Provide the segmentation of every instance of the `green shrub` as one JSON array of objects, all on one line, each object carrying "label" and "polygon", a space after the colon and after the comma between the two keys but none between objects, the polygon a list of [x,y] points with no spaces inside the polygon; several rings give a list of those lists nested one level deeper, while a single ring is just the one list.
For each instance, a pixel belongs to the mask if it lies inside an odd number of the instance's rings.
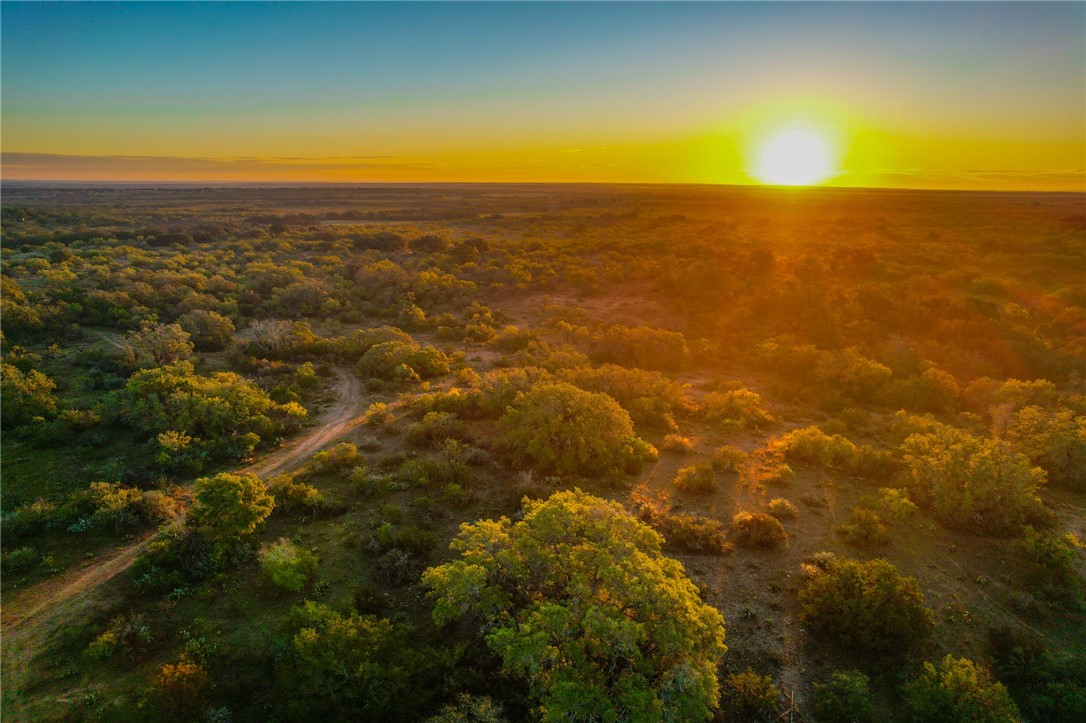
[{"label": "green shrub", "polygon": [[925,598],[916,580],[899,574],[892,564],[884,560],[861,562],[831,558],[804,568],[809,577],[800,594],[801,620],[814,634],[827,637],[846,647],[877,654],[903,653],[928,636],[934,628],[932,612],[925,606]]},{"label": "green shrub", "polygon": [[613,476],[636,472],[644,462],[656,459],[656,449],[636,436],[629,414],[613,399],[604,394],[588,392],[566,383],[536,385],[529,392],[518,394],[499,423],[504,448],[519,463],[532,465],[541,473],[563,475]]},{"label": "green shrub", "polygon": [[789,500],[782,498],[775,498],[770,500],[767,506],[767,512],[774,517],[778,519],[789,519],[797,517],[798,512],[795,506]]},{"label": "green shrub", "polygon": [[3,550],[0,554],[0,567],[5,573],[12,574],[17,574],[25,572],[33,568],[41,560],[41,556],[34,548],[28,547],[21,547],[10,550]]},{"label": "green shrub", "polygon": [[416,445],[435,445],[447,439],[466,441],[470,439],[466,426],[457,416],[449,412],[435,412],[426,413],[422,420],[408,427],[406,436],[408,443]]},{"label": "green shrub", "polygon": [[679,469],[673,482],[676,488],[684,492],[696,494],[709,494],[717,490],[717,482],[715,473],[711,465],[705,464],[701,464],[683,467]]},{"label": "green shrub", "polygon": [[699,410],[701,417],[710,423],[735,423],[748,427],[757,428],[772,422],[772,417],[763,409],[760,395],[752,391],[740,388],[728,391],[707,393],[700,401]]},{"label": "green shrub", "polygon": [[850,545],[863,548],[872,548],[884,545],[889,542],[889,533],[883,521],[875,511],[862,507],[857,507],[852,510],[849,522],[839,527],[838,531]]},{"label": "green shrub", "polygon": [[1045,470],[1050,483],[1072,489],[1086,490],[1086,416],[1077,415],[1071,410],[1048,411],[1036,406],[1029,406],[1020,410],[1014,417],[1007,431],[1007,439],[1018,447],[1029,459],[1031,463]]},{"label": "green shrub", "polygon": [[262,570],[271,582],[280,587],[296,592],[300,591],[313,580],[317,573],[319,559],[311,552],[296,545],[286,538],[281,538],[274,543],[263,545],[259,553]]},{"label": "green shrub", "polygon": [[787,543],[788,536],[779,520],[771,515],[765,513],[744,511],[736,514],[732,521],[734,535],[737,543],[743,546],[752,547],[775,548]]},{"label": "green shrub", "polygon": [[714,451],[710,463],[717,472],[739,472],[749,459],[749,455],[741,449],[725,445],[720,447]]},{"label": "green shrub", "polygon": [[310,461],[310,466],[313,471],[319,473],[340,475],[362,464],[363,457],[358,450],[356,445],[348,442],[341,442],[330,448],[314,454]]},{"label": "green shrub", "polygon": [[1078,571],[1078,561],[1082,555],[1083,545],[1073,533],[1057,534],[1045,531],[1039,532],[1030,527],[1026,527],[1019,545],[1026,555],[1029,567],[1028,576],[1033,586],[1048,598],[1072,603],[1080,600],[1084,586],[1083,578]]},{"label": "green shrub", "polygon": [[913,435],[905,440],[903,447],[911,475],[910,490],[917,502],[931,507],[939,519],[947,526],[995,535],[1014,534],[1043,513],[1043,504],[1036,494],[1044,481],[1044,472],[1031,466],[1027,459],[1004,441],[979,438],[953,427],[940,426],[933,433]]},{"label": "green shrub", "polygon": [[718,703],[717,665],[725,649],[723,620],[717,610],[703,603],[696,587],[686,577],[682,565],[661,555],[661,536],[628,514],[619,504],[576,491],[555,493],[547,501],[526,501],[522,518],[515,523],[506,517],[464,525],[451,547],[460,557],[424,573],[423,580],[436,596],[433,618],[439,625],[462,617],[481,621],[481,633],[507,673],[528,683],[532,704],[543,720],[623,720],[640,719],[707,720]]},{"label": "green shrub", "polygon": [[890,488],[879,488],[878,493],[878,504],[885,515],[892,520],[898,521],[906,519],[916,514],[919,508],[909,499],[906,490]]},{"label": "green shrub", "polygon": [[990,673],[970,660],[947,655],[938,668],[925,661],[922,672],[903,686],[902,693],[910,718],[917,723],[1017,723],[1021,718],[1019,710],[1001,683],[991,681]]},{"label": "green shrub", "polygon": [[722,688],[723,709],[729,719],[733,720],[770,723],[775,720],[781,709],[781,692],[773,683],[771,677],[759,675],[748,668],[746,671],[728,675],[724,680]]},{"label": "green shrub", "polygon": [[816,683],[813,687],[814,694],[812,707],[816,720],[822,723],[866,723],[874,720],[874,712],[870,697],[869,678],[857,670],[835,671],[826,683]]},{"label": "green shrub", "polygon": [[322,507],[324,503],[323,495],[317,488],[311,485],[297,480],[290,475],[284,474],[272,478],[268,483],[268,488],[275,500],[276,509],[286,512],[304,511],[308,513],[313,513]]}]

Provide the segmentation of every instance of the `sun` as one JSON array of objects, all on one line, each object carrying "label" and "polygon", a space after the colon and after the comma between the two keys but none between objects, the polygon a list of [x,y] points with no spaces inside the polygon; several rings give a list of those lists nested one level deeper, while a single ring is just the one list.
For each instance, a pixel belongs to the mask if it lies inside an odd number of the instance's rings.
[{"label": "sun", "polygon": [[833,156],[830,145],[826,137],[809,128],[790,128],[775,133],[764,143],[757,155],[755,176],[765,184],[796,186],[818,184],[834,174]]}]

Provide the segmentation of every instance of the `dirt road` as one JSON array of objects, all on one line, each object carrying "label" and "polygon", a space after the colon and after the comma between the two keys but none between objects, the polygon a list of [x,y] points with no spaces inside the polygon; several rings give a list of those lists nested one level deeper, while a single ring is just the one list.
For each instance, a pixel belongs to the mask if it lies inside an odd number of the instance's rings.
[{"label": "dirt road", "polygon": [[[4,719],[14,721],[33,720],[38,717],[20,693],[32,660],[49,639],[68,621],[91,609],[106,598],[105,584],[131,566],[156,535],[150,533],[128,545],[116,548],[100,556],[85,566],[67,571],[3,600],[0,615],[2,659],[2,710]],[[362,384],[354,375],[342,369],[336,369],[335,404],[320,414],[315,427],[257,462],[240,470],[266,478],[296,466],[320,448],[344,435],[361,420]]]}]

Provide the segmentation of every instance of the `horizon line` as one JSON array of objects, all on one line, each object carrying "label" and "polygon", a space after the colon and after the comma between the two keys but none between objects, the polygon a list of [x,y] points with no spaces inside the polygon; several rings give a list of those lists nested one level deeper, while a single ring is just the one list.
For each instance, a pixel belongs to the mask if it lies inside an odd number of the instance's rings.
[{"label": "horizon line", "polygon": [[849,192],[877,191],[927,193],[1086,195],[1086,187],[1080,190],[1064,189],[1056,190],[1032,189],[950,188],[891,186],[867,186],[801,185],[746,184],[676,181],[361,181],[286,181],[158,180],[35,179],[4,179],[0,176],[0,187],[13,184],[28,187],[69,187],[126,188],[137,187],[154,188],[164,186],[218,188],[329,187],[347,188],[356,187],[499,186],[538,186],[655,187],[688,187],[791,192],[816,191]]}]

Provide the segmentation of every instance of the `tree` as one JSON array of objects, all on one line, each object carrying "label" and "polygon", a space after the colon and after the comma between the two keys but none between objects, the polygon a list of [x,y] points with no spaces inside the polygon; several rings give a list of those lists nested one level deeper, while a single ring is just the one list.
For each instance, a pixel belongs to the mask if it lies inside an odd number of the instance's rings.
[{"label": "tree", "polygon": [[220,458],[242,459],[249,455],[261,440],[284,430],[292,420],[303,419],[307,411],[296,403],[277,404],[268,397],[267,393],[239,375],[231,372],[220,372],[207,376],[196,375],[190,361],[137,371],[128,381],[120,396],[124,409],[124,415],[131,424],[151,436],[170,431],[190,436],[189,442]]},{"label": "tree", "polygon": [[870,698],[870,681],[866,675],[856,670],[835,671],[826,683],[815,683],[814,688],[813,711],[818,721],[825,723],[863,723],[875,719]]},{"label": "tree", "polygon": [[182,329],[190,335],[197,350],[204,351],[216,351],[225,347],[233,338],[235,327],[230,319],[216,312],[203,309],[195,309],[178,318],[178,323]]},{"label": "tree", "polygon": [[919,503],[931,506],[939,519],[947,526],[990,534],[1014,534],[1044,507],[1036,493],[1044,482],[1044,471],[1030,465],[1028,459],[1002,440],[978,438],[964,431],[940,424],[931,433],[910,435],[905,441],[903,447],[912,478],[911,488]]},{"label": "tree", "polygon": [[409,719],[410,702],[421,702],[415,676],[420,664],[419,657],[408,642],[409,628],[375,616],[354,614],[345,616],[321,604],[307,601],[303,606],[293,608],[288,623],[290,654],[281,656],[278,667],[286,717],[292,720],[348,721]]},{"label": "tree", "polygon": [[0,368],[0,417],[5,425],[16,425],[28,422],[35,417],[51,416],[56,413],[57,399],[53,393],[56,387],[55,381],[35,369],[25,372],[11,364],[4,363]]},{"label": "tree", "polygon": [[228,544],[239,541],[255,532],[274,509],[274,499],[266,490],[264,483],[253,474],[240,474],[220,473],[214,476],[197,479],[195,483],[195,503],[189,513],[188,522],[194,527],[205,532],[211,539],[220,544]]},{"label": "tree", "polygon": [[904,685],[902,691],[912,720],[922,723],[1016,723],[1021,717],[1017,707],[1002,684],[992,681],[988,670],[975,664],[971,660],[947,655],[937,669],[931,662],[925,662],[921,674]]},{"label": "tree", "polygon": [[662,536],[628,514],[620,505],[576,490],[556,493],[546,501],[525,500],[522,520],[515,523],[506,518],[464,524],[451,549],[461,552],[460,559],[426,570],[422,580],[435,594],[434,621],[441,625],[466,614],[481,622],[488,647],[501,658],[505,672],[527,681],[543,721],[583,719],[608,720],[632,718],[683,721],[708,719],[718,702],[717,662],[725,651],[723,618],[717,610],[703,603],[680,563],[661,554]]},{"label": "tree", "polygon": [[134,363],[141,368],[163,366],[190,359],[194,350],[189,334],[179,324],[162,324],[144,323],[140,330],[126,335],[125,340],[132,353]]},{"label": "tree", "polygon": [[518,462],[534,465],[542,472],[564,475],[602,476],[636,471],[644,461],[656,458],[656,449],[636,436],[630,416],[616,401],[606,394],[587,392],[567,383],[548,383],[537,385],[527,392],[518,394],[499,422],[505,446]]},{"label": "tree", "polygon": [[903,652],[932,632],[935,621],[917,581],[913,578],[900,575],[892,564],[885,560],[858,561],[831,559],[820,566],[811,566],[806,569],[810,576],[800,595],[802,621],[812,632],[830,637],[846,647],[878,653]]},{"label": "tree", "polygon": [[1007,432],[1007,439],[1016,445],[1029,459],[1031,463],[1043,468],[1052,484],[1080,490],[1086,490],[1086,417],[1076,416],[1072,410],[1047,411],[1037,406],[1029,406],[1020,410],[1012,420]]},{"label": "tree", "polygon": [[262,546],[260,553],[261,567],[268,578],[275,584],[291,591],[298,592],[310,582],[317,572],[318,562],[316,555],[285,538],[281,538],[274,543]]}]

